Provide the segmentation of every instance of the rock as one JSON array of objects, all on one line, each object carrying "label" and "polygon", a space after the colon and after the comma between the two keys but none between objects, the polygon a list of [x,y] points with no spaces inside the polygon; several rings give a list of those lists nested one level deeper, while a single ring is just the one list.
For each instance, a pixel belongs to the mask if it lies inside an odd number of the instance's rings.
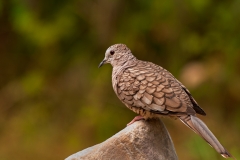
[{"label": "rock", "polygon": [[78,152],[72,155],[64,160],[178,160],[177,155],[173,143],[169,134],[164,125],[161,121],[157,119],[152,120],[144,121],[145,120],[138,121],[129,126],[128,126],[116,134],[105,141],[101,143],[88,148]]}]

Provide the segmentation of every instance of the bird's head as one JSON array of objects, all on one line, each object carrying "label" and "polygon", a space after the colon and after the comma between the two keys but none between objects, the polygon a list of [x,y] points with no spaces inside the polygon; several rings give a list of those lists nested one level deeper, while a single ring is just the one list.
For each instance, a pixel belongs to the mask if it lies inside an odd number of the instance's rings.
[{"label": "bird's head", "polygon": [[135,57],[132,54],[130,49],[124,44],[116,44],[111,46],[106,50],[105,57],[101,63],[100,63],[98,67],[100,68],[103,65],[107,63],[110,63],[113,67],[116,66],[120,66],[127,62],[129,60]]}]

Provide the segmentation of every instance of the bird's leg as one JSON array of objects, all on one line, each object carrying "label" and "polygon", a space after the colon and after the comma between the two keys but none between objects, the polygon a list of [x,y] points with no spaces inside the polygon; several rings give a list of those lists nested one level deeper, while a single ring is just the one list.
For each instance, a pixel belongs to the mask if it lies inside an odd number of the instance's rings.
[{"label": "bird's leg", "polygon": [[139,115],[135,117],[132,121],[127,124],[127,126],[131,125],[132,124],[136,121],[142,120],[143,119],[144,121],[144,117],[143,117]]}]

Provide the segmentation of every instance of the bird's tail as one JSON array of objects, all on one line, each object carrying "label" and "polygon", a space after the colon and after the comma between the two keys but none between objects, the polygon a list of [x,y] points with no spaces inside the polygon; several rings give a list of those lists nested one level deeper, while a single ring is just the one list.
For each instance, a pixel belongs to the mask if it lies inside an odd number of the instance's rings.
[{"label": "bird's tail", "polygon": [[183,116],[179,117],[180,120],[191,129],[196,133],[199,135],[208,143],[219,153],[225,158],[230,158],[230,157],[235,159],[220,143],[210,130],[208,128],[204,122],[195,116],[189,115],[185,115],[187,116]]}]

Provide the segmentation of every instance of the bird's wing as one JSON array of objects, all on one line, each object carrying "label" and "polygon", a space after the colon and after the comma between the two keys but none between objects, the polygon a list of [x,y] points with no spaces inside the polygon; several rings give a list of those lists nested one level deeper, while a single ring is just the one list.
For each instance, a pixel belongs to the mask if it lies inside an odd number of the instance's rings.
[{"label": "bird's wing", "polygon": [[170,114],[177,114],[181,113],[193,115],[197,112],[193,109],[193,105],[188,95],[182,87],[180,83],[175,79],[171,73],[161,67],[150,62],[139,61],[137,65],[126,69],[119,76],[117,86],[117,94],[120,99],[124,103],[128,106],[133,106],[133,107],[156,113]]}]

